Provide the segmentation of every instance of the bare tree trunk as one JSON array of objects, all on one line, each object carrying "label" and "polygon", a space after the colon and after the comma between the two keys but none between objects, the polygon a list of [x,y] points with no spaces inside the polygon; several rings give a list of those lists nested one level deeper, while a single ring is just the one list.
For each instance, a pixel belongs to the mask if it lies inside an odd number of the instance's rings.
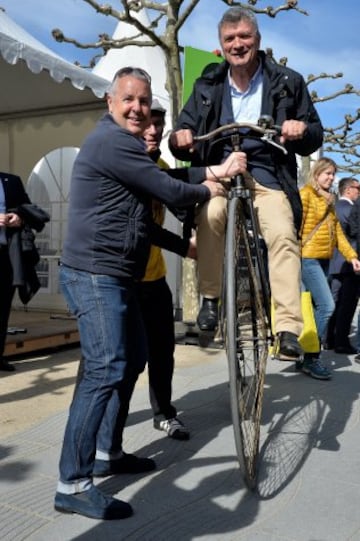
[{"label": "bare tree trunk", "polygon": [[183,295],[183,323],[195,323],[199,309],[199,296],[197,274],[197,266],[195,260],[185,259],[183,261],[182,273]]},{"label": "bare tree trunk", "polygon": [[310,169],[311,160],[310,156],[304,156],[300,158],[301,162],[301,164],[298,175],[298,185],[300,189],[305,184],[309,175]]}]

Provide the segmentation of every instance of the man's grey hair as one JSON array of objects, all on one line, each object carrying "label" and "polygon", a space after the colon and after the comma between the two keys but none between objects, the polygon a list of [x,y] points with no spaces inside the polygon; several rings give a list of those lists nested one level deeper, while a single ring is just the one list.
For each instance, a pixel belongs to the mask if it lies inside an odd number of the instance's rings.
[{"label": "man's grey hair", "polygon": [[146,71],[141,68],[137,67],[128,66],[120,69],[116,72],[114,76],[111,84],[107,94],[114,95],[116,91],[116,84],[119,79],[126,76],[131,76],[140,80],[142,80],[149,84],[151,90],[151,77]]},{"label": "man's grey hair", "polygon": [[221,31],[223,26],[227,24],[234,24],[244,20],[248,21],[253,27],[257,35],[260,39],[260,33],[257,20],[253,12],[245,8],[237,7],[232,7],[225,11],[218,25],[218,29],[219,39],[221,36]]}]

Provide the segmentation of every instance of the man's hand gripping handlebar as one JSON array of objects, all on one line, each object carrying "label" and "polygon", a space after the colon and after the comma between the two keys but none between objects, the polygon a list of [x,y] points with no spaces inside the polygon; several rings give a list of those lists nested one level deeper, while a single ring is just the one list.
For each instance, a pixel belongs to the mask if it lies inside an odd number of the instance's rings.
[{"label": "man's hand gripping handlebar", "polygon": [[[209,141],[220,135],[219,139],[223,139],[232,136],[233,146],[236,145],[235,139],[238,139],[237,143],[238,148],[234,150],[240,150],[240,140],[247,138],[248,139],[257,139],[267,143],[282,151],[287,156],[287,151],[285,147],[274,140],[274,138],[280,136],[282,130],[281,126],[274,125],[272,117],[267,116],[263,116],[259,118],[258,124],[255,124],[247,122],[236,122],[220,126],[217,128],[201,136],[192,136],[193,143],[204,141]],[[187,132],[191,130],[183,130]]]}]

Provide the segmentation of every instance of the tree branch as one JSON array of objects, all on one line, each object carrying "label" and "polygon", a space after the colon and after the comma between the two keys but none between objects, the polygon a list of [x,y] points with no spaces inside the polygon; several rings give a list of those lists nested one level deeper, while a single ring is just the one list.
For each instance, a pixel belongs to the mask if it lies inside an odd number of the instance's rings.
[{"label": "tree branch", "polygon": [[237,2],[232,0],[221,0],[229,6],[237,6],[248,9],[252,11],[256,14],[264,14],[270,17],[274,18],[279,12],[284,11],[294,10],[304,15],[308,16],[309,14],[308,12],[298,7],[298,0],[287,0],[285,4],[281,5],[276,8],[269,6],[265,8],[256,8],[257,0],[248,0],[248,3],[241,2]]},{"label": "tree branch", "polygon": [[[166,64],[166,88],[171,98],[170,102],[172,119],[175,122],[181,107],[182,99],[182,79],[180,57],[182,49],[178,41],[179,30],[183,27],[188,18],[202,0],[119,0],[120,11],[108,4],[102,4],[94,0],[82,0],[98,13],[129,25],[134,28],[134,35],[114,39],[105,33],[99,34],[98,39],[92,43],[83,43],[73,38],[66,36],[60,29],[54,29],[52,33],[57,41],[71,44],[80,49],[88,49],[101,50],[103,54],[113,48],[123,49],[128,46],[151,47],[157,46],[164,52]],[[357,149],[360,147],[360,133],[353,131],[360,118],[360,109],[354,114],[345,115],[343,120],[338,126],[324,129],[324,147],[326,152],[339,153],[343,158],[342,170],[360,173],[360,157]],[[308,17],[308,12],[301,8],[299,0],[279,0],[280,5],[276,7],[270,6],[263,8],[258,7],[258,0],[248,0],[244,2],[232,0],[218,0],[229,6],[236,6],[245,8],[259,15],[263,15],[273,18],[283,12],[292,10]],[[326,95],[320,96],[315,89],[310,92],[313,102],[319,104],[334,100],[346,95],[360,96],[360,90],[349,84],[345,84],[342,88]],[[344,77],[341,72],[332,74],[324,73],[307,75],[306,83],[308,88],[323,79],[335,80]],[[145,26],[136,16],[144,9],[148,10],[147,14],[150,18],[150,24]],[[274,58],[272,49],[267,49],[266,54],[280,64],[286,66],[288,58],[284,57],[278,61]],[[96,54],[90,63],[93,68],[100,55]],[[215,4],[215,0],[211,0],[211,4]]]}]

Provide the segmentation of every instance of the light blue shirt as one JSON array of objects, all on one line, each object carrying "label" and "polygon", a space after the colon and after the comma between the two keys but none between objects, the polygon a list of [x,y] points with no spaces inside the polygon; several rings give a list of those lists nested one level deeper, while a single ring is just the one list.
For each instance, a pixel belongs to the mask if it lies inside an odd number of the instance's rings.
[{"label": "light blue shirt", "polygon": [[[1,179],[0,180],[0,214],[2,214],[6,213],[6,206],[5,195],[3,185]],[[7,245],[6,229],[4,226],[0,226],[0,245]]]},{"label": "light blue shirt", "polygon": [[250,81],[246,91],[242,92],[235,86],[228,71],[232,107],[234,119],[237,122],[250,122],[256,124],[261,114],[261,109],[263,89],[263,75],[261,65],[259,65],[258,69]]}]

